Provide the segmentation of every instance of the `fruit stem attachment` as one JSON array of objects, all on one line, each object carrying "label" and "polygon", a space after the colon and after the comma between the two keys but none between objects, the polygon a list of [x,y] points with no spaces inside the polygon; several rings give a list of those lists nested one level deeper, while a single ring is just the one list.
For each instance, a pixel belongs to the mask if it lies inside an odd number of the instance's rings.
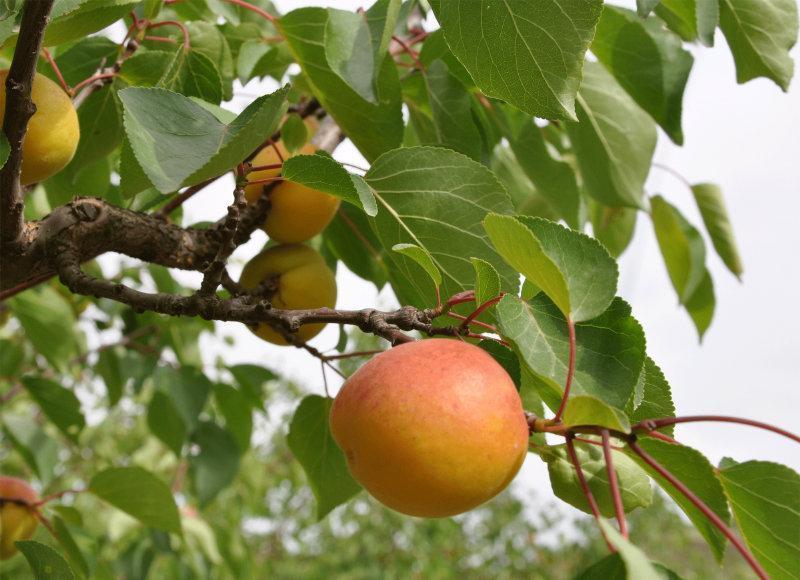
[{"label": "fruit stem attachment", "polygon": [[[571,434],[566,437],[566,447],[570,460],[576,471],[580,486],[586,498],[592,513],[596,520],[600,521],[602,517],[600,513],[598,505],[587,482],[574,446],[574,435]],[[606,536],[601,526],[600,529],[607,546],[612,553],[617,551]]]},{"label": "fruit stem attachment", "polygon": [[601,429],[603,453],[607,471],[609,484],[615,509],[615,514],[622,536],[628,539],[628,529],[622,500],[621,493],[616,471],[614,467],[612,451],[610,441],[610,435],[608,429]]},{"label": "fruit stem attachment", "polygon": [[576,347],[576,339],[575,324],[571,317],[567,317],[567,321],[569,340],[569,358],[568,367],[563,396],[561,402],[554,418],[555,422],[560,421],[566,406],[569,396],[575,369]]},{"label": "fruit stem attachment", "polygon": [[646,452],[631,438],[628,443],[629,447],[646,463],[655,471],[665,479],[694,505],[726,537],[741,554],[756,574],[763,580],[768,580],[769,576],[760,564],[733,531],[716,513],[668,470]]},{"label": "fruit stem attachment", "polygon": [[667,426],[684,423],[699,422],[723,422],[739,424],[758,428],[772,432],[783,436],[800,444],[800,436],[788,431],[772,425],[758,421],[745,418],[731,416],[711,415],[693,415],[695,416],[674,417],[670,417],[658,419],[648,419],[640,422],[632,427],[634,432],[644,432],[650,434],[657,429]]}]

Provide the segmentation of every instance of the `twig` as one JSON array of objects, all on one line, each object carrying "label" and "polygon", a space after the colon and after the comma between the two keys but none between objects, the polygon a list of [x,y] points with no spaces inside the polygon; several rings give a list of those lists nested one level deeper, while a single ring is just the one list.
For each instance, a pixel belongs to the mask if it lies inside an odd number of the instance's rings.
[{"label": "twig", "polygon": [[[588,484],[585,478],[579,459],[575,450],[572,436],[566,437],[566,447],[570,460],[576,471],[581,489],[588,502],[591,511],[596,520],[600,521],[602,517],[598,505]],[[601,532],[608,548],[612,553],[617,551],[610,542],[601,527]]]},{"label": "twig", "polygon": [[166,26],[173,26],[177,27],[181,29],[183,35],[183,39],[184,51],[188,52],[190,49],[190,41],[189,32],[186,26],[182,22],[171,20],[162,21],[154,23],[150,23],[147,25],[147,29],[152,29],[161,27]]},{"label": "twig", "polygon": [[272,23],[276,22],[275,21],[275,17],[264,10],[247,2],[243,0],[224,0],[232,4],[238,5],[259,15],[263,17]]},{"label": "twig", "polygon": [[697,422],[723,422],[739,424],[758,428],[772,432],[781,435],[800,444],[800,436],[775,426],[762,422],[740,417],[713,415],[697,415],[695,416],[672,417],[657,419],[648,419],[636,424],[632,428],[635,432],[640,431],[649,432],[667,426],[684,423]]},{"label": "twig", "polygon": [[569,396],[575,369],[576,349],[576,341],[575,326],[571,317],[567,317],[567,322],[569,338],[569,359],[564,391],[561,402],[554,418],[555,422],[560,421],[566,406]]},{"label": "twig", "polygon": [[237,247],[235,235],[238,229],[241,219],[241,215],[246,205],[243,181],[234,188],[233,195],[234,199],[232,204],[228,207],[228,214],[220,229],[221,238],[216,256],[205,270],[201,286],[196,295],[200,297],[215,293],[220,283],[221,277],[225,270],[227,259]]},{"label": "twig", "polygon": [[92,76],[80,82],[73,87],[71,94],[75,95],[82,89],[86,86],[101,80],[110,79],[114,78],[118,74],[115,72],[110,72],[106,73],[99,73]]},{"label": "twig", "polygon": [[44,497],[32,504],[31,503],[32,507],[37,508],[50,502],[60,498],[68,494],[78,494],[86,492],[86,489],[68,489]]},{"label": "twig", "polygon": [[[498,329],[494,326],[490,324],[485,323],[481,321],[471,320],[469,324],[472,325],[478,326],[492,332],[497,334],[499,333]],[[468,317],[449,311],[444,314],[451,318],[456,319],[461,321],[465,321]]]},{"label": "twig", "polygon": [[486,301],[480,305],[471,313],[466,317],[462,323],[462,328],[467,328],[470,323],[482,313],[489,308],[494,305],[498,303],[505,295],[505,293],[501,293],[501,294],[493,298]]},{"label": "twig", "polygon": [[628,539],[628,531],[620,489],[616,471],[614,467],[612,450],[611,448],[609,431],[606,429],[601,430],[603,452],[608,476],[608,480],[614,505],[615,514],[622,536]]},{"label": "twig", "polygon": [[50,65],[63,89],[68,95],[73,95],[72,90],[66,82],[60,70],[60,69],[47,48],[43,46],[42,53]]},{"label": "twig", "polygon": [[330,361],[338,360],[357,357],[370,356],[378,354],[385,352],[385,349],[373,349],[375,350],[356,351],[352,352],[333,355],[324,355],[325,360]]},{"label": "twig", "polygon": [[14,245],[19,241],[24,225],[24,205],[23,190],[20,181],[23,144],[29,120],[36,113],[36,108],[31,99],[31,90],[46,25],[54,0],[27,1],[23,8],[19,34],[13,58],[6,80],[6,93],[5,111],[2,129],[10,145],[10,150],[7,161],[0,171],[0,246],[0,253],[4,254]]},{"label": "twig", "polygon": [[637,455],[655,471],[665,479],[694,505],[722,534],[726,536],[745,559],[756,574],[763,580],[768,580],[769,576],[759,563],[733,531],[725,522],[685,485],[638,445],[635,441],[631,440],[627,444]]}]

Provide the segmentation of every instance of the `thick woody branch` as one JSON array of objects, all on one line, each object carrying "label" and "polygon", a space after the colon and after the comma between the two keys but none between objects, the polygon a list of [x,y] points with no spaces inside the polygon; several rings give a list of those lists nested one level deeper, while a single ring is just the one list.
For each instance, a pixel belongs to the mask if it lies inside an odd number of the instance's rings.
[{"label": "thick woody branch", "polygon": [[20,179],[22,160],[22,149],[29,119],[35,114],[36,108],[31,99],[31,89],[48,17],[54,0],[28,0],[23,9],[20,31],[14,55],[6,81],[6,101],[2,128],[10,146],[9,156],[0,173],[0,242],[4,255],[8,250],[8,245],[13,245],[18,241],[23,230],[24,197]]}]

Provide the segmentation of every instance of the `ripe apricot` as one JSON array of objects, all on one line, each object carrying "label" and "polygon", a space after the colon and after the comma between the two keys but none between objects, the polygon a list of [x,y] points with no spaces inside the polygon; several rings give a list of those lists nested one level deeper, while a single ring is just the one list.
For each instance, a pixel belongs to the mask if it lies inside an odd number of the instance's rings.
[{"label": "ripe apricot", "polygon": [[[80,136],[79,124],[76,111],[70,98],[59,85],[37,72],[32,85],[31,97],[37,111],[29,121],[23,146],[22,159],[21,183],[25,185],[45,180],[63,169],[72,159],[77,148]],[[6,102],[5,85],[8,69],[0,71],[0,124],[3,120]]]},{"label": "ripe apricot", "polygon": [[32,537],[38,523],[32,505],[40,499],[34,489],[24,480],[14,477],[0,476],[0,560],[5,560],[17,553],[16,541],[26,540]]},{"label": "ripe apricot", "polygon": [[[326,193],[289,181],[283,181],[276,185],[270,193],[271,206],[263,227],[271,239],[283,243],[298,243],[306,241],[320,233],[333,219],[340,204],[340,199]],[[273,146],[264,147],[252,160],[253,167],[278,164],[292,156],[281,142],[275,145],[282,155],[279,157]],[[278,168],[253,171],[247,176],[248,181],[255,181],[279,176],[282,171]],[[245,197],[251,204],[260,197],[265,184],[252,184],[245,187]],[[317,149],[308,143],[294,154],[299,155],[312,155]]]},{"label": "ripe apricot", "polygon": [[330,422],[333,437],[344,453],[351,473],[375,498],[396,511],[419,517],[443,517],[465,512],[485,502],[507,487],[520,468],[528,448],[528,429],[520,398],[512,380],[502,367],[484,350],[459,340],[429,339],[400,345],[378,355],[363,366],[346,381],[332,407]]},{"label": "ripe apricot", "polygon": [[[272,306],[276,308],[296,310],[335,306],[337,291],[335,277],[320,254],[311,248],[303,245],[279,245],[264,250],[245,265],[239,283],[247,289],[254,289],[266,280],[274,277],[277,288],[271,299]],[[269,342],[280,345],[288,344],[284,337],[268,325],[262,324],[254,331],[258,336]],[[326,324],[309,324],[301,327],[296,335],[303,341],[307,341],[320,333]]]}]

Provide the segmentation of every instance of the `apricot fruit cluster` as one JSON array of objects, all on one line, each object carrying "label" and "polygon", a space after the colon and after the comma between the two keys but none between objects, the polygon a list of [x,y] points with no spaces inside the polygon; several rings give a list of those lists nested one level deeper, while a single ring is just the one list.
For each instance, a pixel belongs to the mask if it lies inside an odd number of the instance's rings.
[{"label": "apricot fruit cluster", "polygon": [[[29,121],[22,152],[21,184],[26,185],[42,181],[61,171],[72,159],[79,143],[80,133],[77,113],[70,98],[58,84],[41,74],[36,73],[32,85],[31,98],[36,107],[36,112]],[[0,125],[4,120],[6,101],[5,83],[9,70],[0,70]]]},{"label": "apricot fruit cluster", "polygon": [[400,345],[376,356],[349,377],[334,401],[330,416],[332,436],[343,452],[351,474],[376,500],[397,511],[408,515],[431,518],[450,516],[467,511],[489,500],[507,487],[520,468],[527,453],[529,432],[520,397],[510,376],[488,353],[478,347],[458,340],[428,339]]},{"label": "apricot fruit cluster", "polygon": [[35,531],[38,521],[36,517],[34,504],[39,500],[38,494],[28,483],[19,478],[4,476],[0,476],[0,560],[5,560],[13,556],[18,551],[15,542],[30,539]]}]

